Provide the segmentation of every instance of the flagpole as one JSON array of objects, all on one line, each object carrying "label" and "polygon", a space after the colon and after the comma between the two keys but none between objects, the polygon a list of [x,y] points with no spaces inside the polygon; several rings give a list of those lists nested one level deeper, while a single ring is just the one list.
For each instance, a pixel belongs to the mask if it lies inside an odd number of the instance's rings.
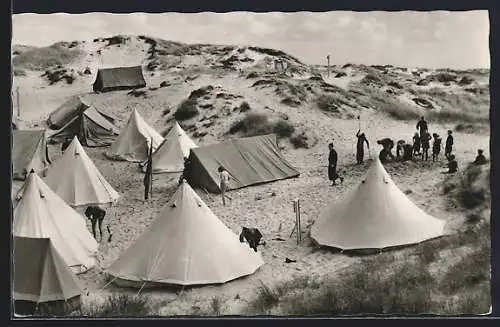
[{"label": "flagpole", "polygon": [[153,171],[152,163],[153,145],[153,138],[151,137],[150,155],[150,159],[149,157],[150,163],[150,183],[150,190],[151,198],[152,200],[153,192],[153,176],[152,169]]}]

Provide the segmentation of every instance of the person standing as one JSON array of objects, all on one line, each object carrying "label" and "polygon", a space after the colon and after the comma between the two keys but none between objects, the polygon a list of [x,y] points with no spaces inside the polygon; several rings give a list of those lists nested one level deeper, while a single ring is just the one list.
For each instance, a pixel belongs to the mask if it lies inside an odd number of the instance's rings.
[{"label": "person standing", "polygon": [[356,132],[357,142],[357,149],[356,156],[357,164],[361,164],[363,162],[364,156],[364,143],[366,142],[368,151],[370,149],[369,147],[369,143],[364,133],[360,133],[360,130],[358,130],[357,134]]},{"label": "person standing", "polygon": [[228,189],[230,179],[230,175],[224,167],[220,166],[218,169],[220,182],[220,188],[222,197],[222,201],[224,206],[226,205],[226,199],[227,197],[230,201],[231,200],[233,199],[225,194]]},{"label": "person standing", "polygon": [[334,147],[333,143],[330,143],[329,146],[328,168],[328,176],[330,181],[332,181],[332,186],[337,185],[336,183],[336,179],[340,179],[342,184],[343,180],[343,177],[340,177],[337,173],[337,167],[338,155]]},{"label": "person standing", "polygon": [[421,144],[421,139],[418,133],[419,132],[416,132],[413,137],[413,155],[418,155],[420,154]]},{"label": "person standing", "polygon": [[442,140],[440,136],[436,133],[434,133],[433,136],[434,138],[432,150],[432,158],[433,162],[437,161],[441,148],[441,144]]},{"label": "person standing", "polygon": [[417,124],[416,126],[417,130],[419,130],[421,139],[428,131],[428,124],[425,120],[424,116],[422,116],[420,120]]},{"label": "person standing", "polygon": [[430,142],[431,138],[432,138],[428,132],[425,132],[425,134],[421,136],[422,154],[422,160],[427,161],[428,159],[428,153],[430,146]]},{"label": "person standing", "polygon": [[451,155],[452,151],[452,148],[454,143],[454,139],[451,130],[448,130],[448,134],[445,145],[445,157],[447,158]]}]

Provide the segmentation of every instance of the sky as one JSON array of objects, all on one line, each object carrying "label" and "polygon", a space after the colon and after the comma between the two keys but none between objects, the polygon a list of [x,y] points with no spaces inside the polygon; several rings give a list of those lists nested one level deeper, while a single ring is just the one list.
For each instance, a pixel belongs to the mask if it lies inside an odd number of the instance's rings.
[{"label": "sky", "polygon": [[235,12],[229,13],[174,13],[152,14],[145,13],[123,14],[98,13],[76,14],[17,14],[12,16],[12,44],[47,46],[59,41],[90,40],[97,37],[106,37],[120,34],[145,35],[179,42],[242,45],[250,45],[281,49],[308,64],[326,64],[326,56],[330,55],[330,64],[388,64],[405,67],[446,68],[460,69],[475,68],[490,68],[489,45],[489,24],[488,11],[457,12],[445,11],[423,12],[363,12],[337,11],[318,13],[307,12],[287,13],[274,12],[266,13]]}]

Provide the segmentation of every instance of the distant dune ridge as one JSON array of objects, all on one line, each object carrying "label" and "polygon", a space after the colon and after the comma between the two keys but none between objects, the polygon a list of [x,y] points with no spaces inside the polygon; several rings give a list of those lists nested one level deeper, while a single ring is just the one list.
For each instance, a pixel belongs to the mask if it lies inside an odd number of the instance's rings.
[{"label": "distant dune ridge", "polygon": [[[143,36],[119,35],[82,41],[62,42],[41,48],[24,45],[13,45],[13,87],[20,92],[13,92],[14,117],[19,106],[21,115],[16,121],[18,128],[46,128],[48,115],[75,95],[97,111],[111,115],[117,128],[122,131],[134,110],[159,134],[167,136],[175,120],[198,147],[237,138],[275,133],[282,156],[301,173],[299,177],[230,191],[232,199],[226,207],[218,195],[195,190],[201,199],[228,228],[238,235],[243,226],[261,230],[265,244],[257,248],[265,263],[254,275],[219,286],[190,289],[179,293],[170,289],[142,292],[134,314],[154,313],[163,315],[269,313],[346,312],[358,302],[346,297],[368,298],[365,290],[356,289],[356,283],[383,285],[387,289],[403,289],[396,299],[385,293],[383,306],[366,310],[426,310],[449,314],[482,311],[488,301],[489,279],[483,252],[489,248],[479,240],[490,240],[486,230],[490,207],[489,168],[467,168],[480,147],[489,159],[489,69],[454,70],[343,63],[330,66],[308,65],[283,51],[255,46],[187,44]],[[361,181],[380,148],[376,141],[386,137],[411,143],[420,116],[425,116],[431,133],[438,133],[444,141],[438,162],[409,161],[384,166],[395,184],[416,205],[430,215],[444,221],[446,237],[374,257],[378,264],[372,265],[363,257],[349,256],[318,248],[308,234],[320,212]],[[88,293],[83,298],[84,306],[94,315],[106,315],[110,301],[117,301],[132,310],[129,296],[138,293],[108,286],[103,273],[150,225],[177,189],[178,174],[154,174],[152,199],[144,202],[143,173],[136,162],[110,160],[103,154],[110,148],[85,148],[86,153],[107,181],[120,195],[118,202],[108,210],[103,226],[110,224],[113,241],[107,242],[107,231],[99,247],[98,267],[78,277]],[[141,66],[146,87],[96,93],[91,89],[99,69]],[[332,141],[339,155],[338,170],[346,179],[340,186],[331,187],[327,177],[328,145]],[[448,130],[452,130],[455,142],[453,151],[459,164],[459,173],[453,177],[445,175],[444,145]],[[356,165],[356,133],[359,128],[365,133],[370,143],[363,165]],[[292,203],[296,198],[301,200],[302,242],[298,247],[293,231],[295,218]],[[49,144],[49,154],[53,163],[61,157],[61,144]],[[371,276],[385,277],[389,270],[396,286],[377,282]],[[408,294],[417,294],[423,305],[405,302]],[[330,299],[345,298],[343,303],[319,303],[318,297]],[[417,290],[403,288],[412,280],[423,287]],[[23,182],[13,181],[13,195]],[[415,272],[400,282],[401,272]],[[442,286],[447,277],[454,286]],[[481,261],[467,261],[473,256]],[[324,285],[336,285],[333,290]]]}]

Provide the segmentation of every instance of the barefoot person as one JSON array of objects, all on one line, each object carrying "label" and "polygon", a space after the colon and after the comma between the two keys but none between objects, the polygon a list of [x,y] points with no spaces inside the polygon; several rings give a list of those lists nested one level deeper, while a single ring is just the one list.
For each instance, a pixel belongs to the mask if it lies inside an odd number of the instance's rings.
[{"label": "barefoot person", "polygon": [[224,193],[227,191],[229,183],[230,177],[229,173],[227,171],[224,167],[220,166],[218,169],[220,181],[220,187],[222,198],[223,205],[227,205],[225,199],[228,198],[229,200],[233,200],[228,196]]},{"label": "barefoot person", "polygon": [[[106,211],[102,209],[97,206],[89,206],[85,211],[85,216],[91,221],[92,227],[92,232],[95,239],[97,239],[96,230],[96,226],[97,224],[99,229],[100,235],[100,240],[102,240],[103,234],[102,227],[102,223],[106,214]],[[109,224],[108,227],[108,232],[110,232],[109,228]]]}]

